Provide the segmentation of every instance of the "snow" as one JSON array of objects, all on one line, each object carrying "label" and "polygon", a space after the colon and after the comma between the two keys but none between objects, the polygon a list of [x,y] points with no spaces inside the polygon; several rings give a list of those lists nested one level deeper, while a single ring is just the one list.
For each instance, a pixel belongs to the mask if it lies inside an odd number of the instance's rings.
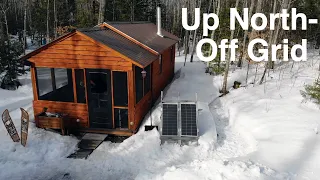
[{"label": "snow", "polygon": [[[75,150],[79,140],[73,136],[61,136],[57,133],[36,128],[33,120],[32,101],[33,97],[30,74],[20,77],[23,86],[15,91],[0,90],[0,111],[8,109],[20,134],[20,107],[24,108],[29,112],[31,120],[28,140],[26,149],[18,143],[13,143],[2,124],[0,127],[0,179],[49,179],[53,180],[72,179],[197,179],[293,179],[317,179],[320,175],[318,168],[320,164],[320,141],[318,133],[320,121],[319,116],[319,106],[311,102],[304,103],[300,93],[304,88],[304,84],[310,84],[318,75],[319,56],[317,52],[310,50],[308,62],[296,63],[292,66],[292,62],[280,66],[274,72],[270,71],[266,84],[261,85],[257,84],[263,69],[259,68],[255,83],[236,90],[231,88],[229,95],[219,98],[218,90],[222,83],[222,76],[211,76],[204,73],[205,64],[196,60],[183,66],[184,56],[178,56],[176,67],[177,77],[165,91],[165,100],[173,100],[177,99],[195,101],[197,92],[198,105],[200,109],[199,120],[199,136],[198,144],[180,145],[173,143],[160,143],[160,135],[156,130],[145,132],[143,126],[149,124],[152,118],[153,123],[160,126],[161,106],[157,103],[151,113],[147,115],[139,132],[121,143],[103,142],[90,156],[87,160],[81,160],[67,159],[66,157]],[[235,80],[244,83],[245,79],[246,69],[234,69],[229,75],[229,88]],[[249,83],[254,81],[255,68],[253,64],[250,74]]]}]

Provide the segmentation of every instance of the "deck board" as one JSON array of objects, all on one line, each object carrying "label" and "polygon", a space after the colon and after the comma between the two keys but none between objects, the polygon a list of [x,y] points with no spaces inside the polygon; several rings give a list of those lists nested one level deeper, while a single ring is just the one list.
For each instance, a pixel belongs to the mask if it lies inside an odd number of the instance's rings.
[{"label": "deck board", "polygon": [[106,134],[100,134],[88,133],[84,135],[81,140],[78,144],[78,150],[72,154],[68,156],[68,158],[79,159],[87,159],[92,152],[106,139],[108,135]]}]

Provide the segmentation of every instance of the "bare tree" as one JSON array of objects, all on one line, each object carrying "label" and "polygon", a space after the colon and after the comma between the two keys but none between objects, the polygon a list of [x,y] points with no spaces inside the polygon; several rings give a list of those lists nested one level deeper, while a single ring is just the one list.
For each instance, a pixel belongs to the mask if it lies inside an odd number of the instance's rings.
[{"label": "bare tree", "polygon": [[56,40],[57,36],[57,24],[58,22],[57,17],[56,4],[56,0],[53,1],[54,5],[53,4],[54,8],[54,37]]},{"label": "bare tree", "polygon": [[106,0],[99,0],[99,11],[98,24],[100,24],[104,22],[104,13],[106,2]]},{"label": "bare tree", "polygon": [[[242,52],[240,58],[239,56],[238,67],[242,67],[243,57],[244,53],[246,50],[246,43],[248,35],[248,30],[245,30],[243,39],[242,48]],[[248,16],[250,20],[253,12],[253,11],[255,3],[255,0],[251,0],[249,11],[249,15]]]},{"label": "bare tree", "polygon": [[[196,44],[197,40],[197,30],[198,29],[194,30],[193,38],[192,41],[193,39],[192,45],[193,43],[192,48],[191,56],[190,61],[191,62],[193,62],[193,60],[195,49]],[[199,0],[198,5],[199,8],[201,8],[202,1],[200,0]]]},{"label": "bare tree", "polygon": [[27,26],[27,8],[28,0],[24,0],[24,22],[23,37],[23,42],[24,54],[26,54],[27,43],[26,40],[26,34],[27,28],[26,30]]},{"label": "bare tree", "polygon": [[4,2],[3,0],[0,4],[0,9],[2,13],[4,18],[4,22],[6,30],[6,35],[9,40],[10,38],[8,23],[7,16],[7,12],[9,9],[9,2],[6,0]]},{"label": "bare tree", "polygon": [[[224,94],[222,95],[226,95],[228,93],[227,88],[227,83],[229,71],[230,63],[230,49],[229,47],[227,54],[226,62],[226,66],[224,74],[224,78],[223,82],[222,91],[220,91]],[[230,38],[229,42],[232,42],[230,41],[234,38],[234,34],[235,30],[231,30],[231,34],[229,40]],[[236,3],[235,9],[236,8],[238,8],[239,2],[239,0],[237,0]],[[262,0],[258,0],[260,1]]]},{"label": "bare tree", "polygon": [[46,31],[47,35],[46,33],[47,43],[51,42],[50,41],[50,35],[49,32],[50,34],[49,27],[49,21],[50,17],[49,19],[50,12],[49,14],[50,10],[49,12],[50,2],[50,0],[47,0],[47,30]]},{"label": "bare tree", "polygon": [[[213,9],[217,15],[219,17],[221,5],[221,0],[217,0],[217,1],[214,0],[212,1]],[[215,30],[213,30],[211,34],[211,39],[214,39],[215,34]],[[210,45],[209,50],[209,51],[210,56],[212,52],[212,48]],[[210,63],[208,62],[207,62],[207,66],[208,68]],[[217,7],[216,11],[215,8],[215,7],[216,5]],[[215,2],[217,2],[217,6],[216,4],[215,6]]]},{"label": "bare tree", "polygon": [[[272,31],[270,31],[269,40],[269,47],[270,49],[270,44],[275,44],[277,42],[280,31],[281,22],[278,20],[277,26],[275,32],[275,33]],[[271,68],[272,62],[271,57],[271,53],[269,50],[269,55],[268,53],[269,58],[267,62],[265,64],[265,68],[263,74],[259,83],[261,85],[264,81],[266,75],[267,69]],[[289,8],[290,4],[290,0],[282,0],[281,7],[281,9],[285,9]],[[274,4],[274,8],[273,10],[275,14],[276,8],[277,3],[276,0],[275,0]]]}]

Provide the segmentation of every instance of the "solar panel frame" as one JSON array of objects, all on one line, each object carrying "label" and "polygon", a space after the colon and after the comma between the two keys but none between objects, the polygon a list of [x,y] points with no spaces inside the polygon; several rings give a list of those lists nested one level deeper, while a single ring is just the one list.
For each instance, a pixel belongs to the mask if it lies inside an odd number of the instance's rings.
[{"label": "solar panel frame", "polygon": [[[180,110],[179,115],[180,127],[178,128],[182,129],[180,131],[180,136],[183,137],[198,137],[199,133],[198,124],[198,107],[196,102],[180,102],[179,105],[179,112]],[[189,134],[184,133],[183,135],[185,126],[184,122],[183,117],[182,105],[194,105],[195,107],[195,120],[194,118],[195,123],[195,127],[194,127],[196,131],[196,134],[191,134],[193,133]],[[186,127],[187,129],[191,127]],[[189,123],[191,122],[187,122],[185,123]],[[187,124],[185,125],[187,126],[189,125]],[[187,119],[186,121],[188,121]],[[192,129],[193,131],[193,128]]]},{"label": "solar panel frame", "polygon": [[[161,132],[161,136],[168,137],[176,137],[180,136],[179,129],[179,104],[177,103],[162,103],[162,114],[161,118],[162,122]],[[164,123],[166,123],[164,119],[165,118],[164,115],[164,106],[166,106],[167,105],[176,105],[177,110],[176,111],[176,132],[177,132],[176,134],[172,134],[164,133]]]}]

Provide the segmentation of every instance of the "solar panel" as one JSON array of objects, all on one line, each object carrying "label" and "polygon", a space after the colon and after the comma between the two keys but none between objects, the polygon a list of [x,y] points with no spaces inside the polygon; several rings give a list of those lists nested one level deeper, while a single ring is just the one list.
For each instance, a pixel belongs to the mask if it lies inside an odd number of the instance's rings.
[{"label": "solar panel", "polygon": [[181,136],[198,136],[197,119],[197,111],[196,104],[182,104],[181,102]]},{"label": "solar panel", "polygon": [[167,136],[177,136],[178,134],[178,105],[176,104],[163,104],[162,124],[162,135]]}]

